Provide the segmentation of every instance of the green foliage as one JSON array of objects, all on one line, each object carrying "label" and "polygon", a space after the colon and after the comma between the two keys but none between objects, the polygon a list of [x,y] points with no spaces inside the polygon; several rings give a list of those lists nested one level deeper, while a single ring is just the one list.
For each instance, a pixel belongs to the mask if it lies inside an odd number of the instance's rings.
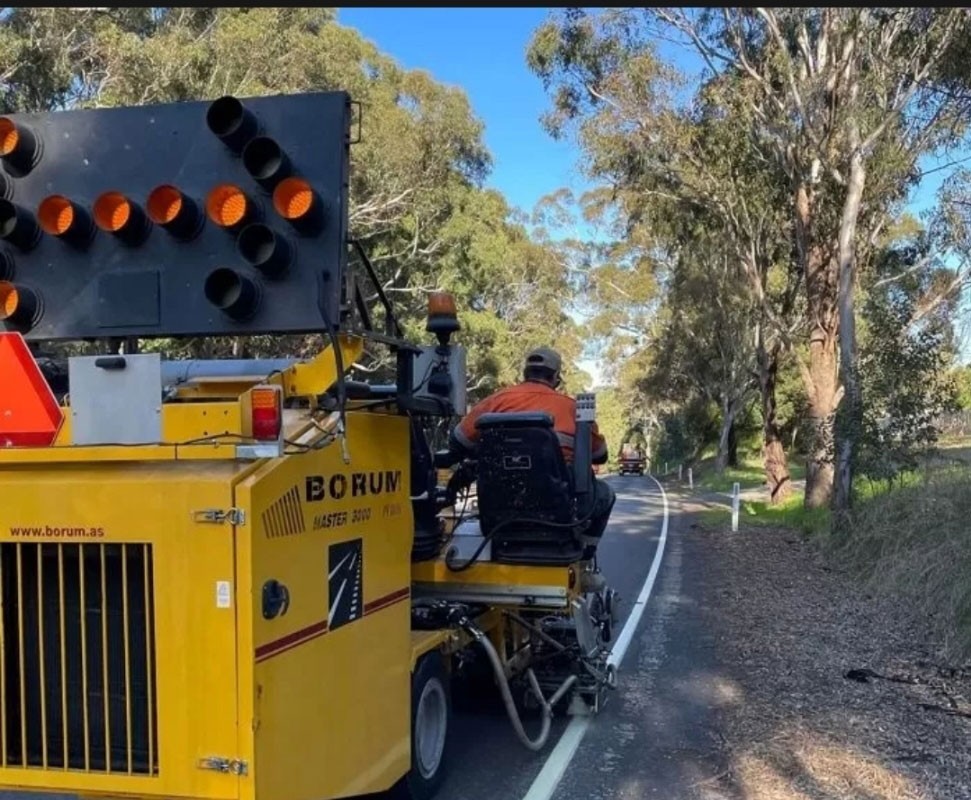
[{"label": "green foliage", "polygon": [[629,415],[629,409],[624,404],[621,392],[614,386],[597,392],[597,423],[600,430],[606,439],[612,462],[616,461],[616,457],[624,435],[631,423]]},{"label": "green foliage", "polygon": [[954,369],[951,374],[952,379],[955,385],[955,402],[959,410],[971,410],[971,366],[963,365]]},{"label": "green foliage", "polygon": [[927,244],[918,236],[887,247],[878,255],[871,286],[863,304],[859,363],[862,406],[853,420],[848,403],[841,411],[840,428],[855,425],[858,445],[856,466],[860,474],[874,480],[892,480],[902,473],[916,469],[919,456],[938,440],[937,421],[941,415],[956,408],[955,387],[948,370],[951,361],[950,342],[951,332],[950,315],[938,308],[938,314],[926,314],[916,321],[920,307],[937,278],[935,269],[913,269],[927,257]]},{"label": "green foliage", "polygon": [[[756,526],[772,528],[786,528],[795,530],[804,535],[817,537],[824,536],[829,529],[830,523],[830,513],[828,509],[816,509],[806,508],[800,496],[793,494],[782,502],[775,505],[760,501],[741,501],[739,513],[739,526]],[[701,514],[703,522],[709,526],[723,528],[730,524],[731,516],[730,508],[718,508],[707,510]]]},{"label": "green foliage", "polygon": [[662,462],[690,464],[695,461],[712,441],[717,441],[720,425],[719,407],[709,401],[696,397],[674,409],[660,415],[660,430],[657,447],[657,461]]}]

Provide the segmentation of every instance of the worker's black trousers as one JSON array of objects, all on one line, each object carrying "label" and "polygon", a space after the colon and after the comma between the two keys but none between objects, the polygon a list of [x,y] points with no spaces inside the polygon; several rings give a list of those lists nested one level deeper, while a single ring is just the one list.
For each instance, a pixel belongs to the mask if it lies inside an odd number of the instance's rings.
[{"label": "worker's black trousers", "polygon": [[[602,536],[607,526],[612,509],[616,501],[615,493],[609,484],[602,480],[594,478],[593,483],[594,496],[590,524],[584,532],[585,536],[593,537],[599,540]],[[582,558],[586,560],[592,558],[596,551],[596,545],[589,545],[585,548]]]}]

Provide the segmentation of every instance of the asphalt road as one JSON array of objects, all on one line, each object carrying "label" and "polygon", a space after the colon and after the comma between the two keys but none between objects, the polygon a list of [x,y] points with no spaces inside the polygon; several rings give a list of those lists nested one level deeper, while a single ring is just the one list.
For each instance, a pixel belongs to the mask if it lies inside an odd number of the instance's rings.
[{"label": "asphalt road", "polygon": [[[562,745],[559,741],[571,723],[570,718],[556,718],[546,747],[539,753],[530,752],[517,740],[503,709],[457,713],[454,721],[450,772],[437,800],[587,800],[660,797],[675,800],[682,796],[682,788],[695,772],[690,754],[705,752],[704,727],[697,724],[704,713],[704,698],[691,698],[678,681],[695,664],[694,641],[702,632],[678,628],[677,642],[672,637],[673,618],[682,586],[681,548],[677,539],[678,515],[672,507],[667,542],[655,583],[618,670],[619,687],[600,714],[581,726],[574,723]],[[599,551],[600,567],[611,586],[621,594],[620,621],[615,630],[615,644],[649,575],[659,543],[666,511],[662,494],[652,477],[616,476],[608,478],[619,496]],[[35,794],[0,793],[0,800],[31,800]],[[539,718],[526,720],[527,733],[536,735]],[[579,737],[579,747],[565,748],[566,739],[575,743]],[[63,795],[47,795],[51,799],[69,800]]]}]

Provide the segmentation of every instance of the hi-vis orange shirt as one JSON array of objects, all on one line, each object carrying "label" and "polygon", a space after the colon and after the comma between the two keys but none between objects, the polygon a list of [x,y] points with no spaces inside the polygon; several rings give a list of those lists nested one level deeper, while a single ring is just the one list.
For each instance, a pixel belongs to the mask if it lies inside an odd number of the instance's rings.
[{"label": "hi-vis orange shirt", "polygon": [[[558,392],[546,384],[528,381],[498,391],[478,403],[472,409],[456,427],[454,433],[460,443],[470,449],[474,447],[479,434],[475,427],[476,419],[486,413],[521,412],[546,412],[553,418],[555,431],[567,462],[572,462],[576,430],[576,403],[574,398]],[[607,454],[607,443],[594,422],[591,427],[591,455],[593,460],[604,459]]]}]

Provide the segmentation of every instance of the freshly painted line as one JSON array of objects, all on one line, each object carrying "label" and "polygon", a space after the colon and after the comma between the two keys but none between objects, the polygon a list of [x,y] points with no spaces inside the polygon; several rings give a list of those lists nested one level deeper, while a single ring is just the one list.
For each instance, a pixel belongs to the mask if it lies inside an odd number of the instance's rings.
[{"label": "freshly painted line", "polygon": [[[586,716],[574,716],[550,753],[539,773],[522,800],[550,800],[589,727],[591,718]],[[619,666],[632,640],[634,633],[646,607],[660,567],[667,538],[669,514],[668,503],[663,487],[654,476],[649,476],[657,484],[663,503],[663,516],[661,532],[656,552],[648,575],[625,623],[608,657],[608,663]]]}]

